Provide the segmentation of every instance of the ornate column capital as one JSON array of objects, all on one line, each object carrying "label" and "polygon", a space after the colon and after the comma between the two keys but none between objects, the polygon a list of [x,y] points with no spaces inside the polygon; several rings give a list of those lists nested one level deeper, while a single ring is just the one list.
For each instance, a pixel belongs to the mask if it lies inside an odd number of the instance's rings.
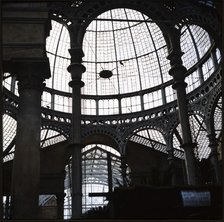
[{"label": "ornate column capital", "polygon": [[84,86],[84,82],[81,81],[82,75],[86,70],[85,66],[81,64],[82,62],[82,58],[84,55],[83,51],[81,47],[77,47],[69,49],[69,52],[71,56],[71,63],[68,67],[67,69],[71,74],[72,81],[69,82],[69,86],[71,87],[80,86],[80,88]]},{"label": "ornate column capital", "polygon": [[84,66],[80,63],[71,63],[68,67],[67,69],[71,74],[72,81],[69,82],[69,86],[72,87],[77,86],[75,85],[80,85],[78,86],[82,87],[84,86],[84,82],[81,81],[82,75],[86,70],[85,66]]},{"label": "ornate column capital", "polygon": [[173,77],[174,81],[174,83],[172,87],[175,89],[179,87],[184,87],[184,89],[187,85],[188,84],[184,82],[186,71],[187,73],[187,69],[182,65],[182,61],[181,56],[184,54],[180,51],[175,50],[175,51],[170,52],[170,53],[167,58],[171,61],[170,62],[171,67],[169,71],[169,74]]},{"label": "ornate column capital", "polygon": [[30,58],[22,59],[15,59],[11,60],[11,64],[12,66],[11,70],[12,74],[16,76],[18,83],[19,93],[21,90],[28,89],[34,89],[38,90],[42,92],[43,88],[45,85],[44,80],[50,77],[50,67],[48,58],[37,58],[39,59],[34,58],[30,59]]},{"label": "ornate column capital", "polygon": [[169,73],[173,78],[175,82],[174,81],[173,88],[175,89],[179,87],[184,87],[184,89],[187,85],[184,81],[187,70],[183,65],[182,63],[183,63],[181,58],[184,53],[181,50],[180,39],[181,35],[180,30],[174,28],[169,32],[170,47],[169,47],[167,59],[170,60],[171,70],[170,68]]}]

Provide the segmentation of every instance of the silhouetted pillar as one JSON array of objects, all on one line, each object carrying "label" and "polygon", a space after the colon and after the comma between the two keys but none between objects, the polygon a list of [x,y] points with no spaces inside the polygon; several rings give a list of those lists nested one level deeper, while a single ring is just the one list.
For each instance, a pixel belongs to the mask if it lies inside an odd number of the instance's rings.
[{"label": "silhouetted pillar", "polygon": [[43,81],[50,76],[50,72],[48,59],[18,59],[13,61],[13,72],[16,76],[18,81],[19,99],[19,104],[17,118],[17,130],[15,152],[15,156],[13,161],[12,182],[12,195],[13,219],[27,219],[38,218],[39,192],[40,170],[40,138],[41,116],[41,96],[44,85]]},{"label": "silhouetted pillar", "polygon": [[208,135],[209,141],[209,146],[211,150],[210,157],[209,157],[212,168],[213,176],[215,184],[220,185],[221,183],[221,172],[220,167],[218,161],[218,154],[217,150],[218,144],[217,140],[215,136],[215,133],[210,133],[212,134]]},{"label": "silhouetted pillar", "polygon": [[[3,217],[3,186],[2,188],[3,182],[2,183],[3,179],[2,173],[3,171],[3,121],[2,123],[3,119],[3,94],[2,85],[3,73],[2,62],[0,65],[0,98],[0,222]],[[0,55],[2,55],[2,47],[1,34],[0,39]],[[1,27],[2,25],[0,23],[0,31],[2,27]],[[1,11],[0,13],[0,19],[1,17]]]},{"label": "silhouetted pillar", "polygon": [[112,174],[111,159],[111,155],[108,151],[107,153],[107,165],[108,179],[108,185],[109,193],[112,193],[113,189],[113,181]]},{"label": "silhouetted pillar", "polygon": [[[166,150],[168,154],[167,157],[168,164],[168,168],[165,175],[164,180],[164,182],[167,186],[168,184],[173,185],[177,185],[177,172],[175,159],[174,154],[173,144],[171,138],[170,140],[170,135],[168,130],[167,133],[165,136],[166,146],[167,146]],[[165,113],[164,116],[164,126],[168,128],[166,129],[169,129],[169,122],[168,118]]]},{"label": "silhouetted pillar", "polygon": [[169,169],[168,176],[172,185],[177,185],[176,170],[175,161],[174,157],[173,150],[169,149],[168,151],[167,149],[168,154],[168,158],[167,158],[169,166]]},{"label": "silhouetted pillar", "polygon": [[58,194],[56,195],[57,199],[57,219],[63,219],[64,217],[64,200],[65,194],[63,193]]},{"label": "silhouetted pillar", "polygon": [[71,74],[72,81],[68,83],[71,88],[72,86],[72,125],[71,138],[71,142],[70,146],[72,154],[72,219],[80,218],[82,214],[82,159],[81,150],[83,146],[81,143],[81,88],[85,84],[81,81],[82,73],[84,73],[86,69],[82,64],[82,58],[84,55],[82,49],[79,47],[75,48],[69,50],[71,57],[71,63],[68,68],[68,70]]},{"label": "silhouetted pillar", "polygon": [[171,68],[168,73],[173,77],[174,81],[172,87],[176,90],[177,98],[178,110],[179,120],[181,125],[183,142],[182,147],[185,152],[185,164],[186,168],[187,180],[189,185],[197,185],[196,166],[196,161],[194,153],[195,144],[192,141],[191,131],[190,126],[189,120],[187,103],[186,96],[186,88],[187,84],[183,81],[185,80],[185,75],[187,71],[185,67],[182,64],[181,56],[184,54],[181,52],[180,43],[180,31],[174,28],[170,36],[171,43],[172,47],[169,51],[168,59],[170,60]]},{"label": "silhouetted pillar", "polygon": [[126,156],[125,155],[121,155],[121,173],[123,182],[123,186],[127,186],[127,169]]},{"label": "silhouetted pillar", "polygon": [[108,198],[109,202],[108,204],[109,208],[109,212],[110,218],[113,218],[114,216],[114,211],[113,198],[112,194],[113,190],[113,175],[111,163],[111,156],[110,152],[107,152],[107,168],[108,184],[108,192],[109,196]]}]

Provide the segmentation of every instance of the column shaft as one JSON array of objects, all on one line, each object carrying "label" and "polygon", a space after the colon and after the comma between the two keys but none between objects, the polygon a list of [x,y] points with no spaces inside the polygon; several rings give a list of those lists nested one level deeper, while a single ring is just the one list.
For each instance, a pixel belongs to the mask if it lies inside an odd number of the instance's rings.
[{"label": "column shaft", "polygon": [[108,186],[109,202],[108,207],[109,205],[109,213],[111,218],[115,217],[114,216],[113,197],[112,199],[113,185],[113,176],[111,162],[111,155],[108,151],[107,153],[107,165],[108,181]]},{"label": "column shaft", "polygon": [[180,39],[181,35],[180,30],[174,28],[171,29],[169,34],[170,40],[171,45],[170,46],[169,54],[167,58],[170,60],[171,68],[168,73],[173,77],[174,81],[173,87],[176,91],[177,95],[178,111],[179,118],[182,131],[182,136],[183,142],[182,146],[185,152],[185,162],[187,178],[189,185],[197,185],[196,168],[196,161],[194,153],[194,149],[195,145],[192,141],[190,125],[189,120],[187,103],[186,96],[186,88],[187,84],[183,81],[185,80],[186,68],[182,65],[182,61],[181,56],[184,54],[181,52]]},{"label": "column shaft", "polygon": [[[190,185],[196,185],[197,183],[196,170],[196,162],[194,153],[194,149],[195,145],[192,141],[191,131],[190,126],[189,120],[187,103],[186,98],[186,88],[185,90],[186,85],[183,80],[183,82],[181,83],[174,83],[173,88],[176,89],[177,97],[178,109],[178,113],[182,131],[182,135],[183,143],[182,148],[184,149],[185,153],[185,161],[186,171],[188,183]],[[179,73],[180,75],[184,75],[184,73]]]},{"label": "column shaft", "polygon": [[82,147],[78,144],[73,144],[72,159],[72,217],[73,219],[78,218],[80,218],[82,214],[82,168],[81,153],[81,149]]},{"label": "column shaft", "polygon": [[192,143],[192,139],[190,126],[188,113],[188,109],[186,99],[186,92],[185,87],[177,87],[176,90],[177,94],[178,110],[180,122],[182,130],[183,147],[185,152],[185,156],[186,160],[185,163],[187,171],[187,175],[188,183],[192,185],[196,185],[196,165],[194,151],[194,144]]},{"label": "column shaft", "polygon": [[127,186],[127,167],[126,158],[123,154],[121,157],[121,173],[123,181],[123,185],[126,186]]},{"label": "column shaft", "polygon": [[72,133],[71,137],[72,145],[71,144],[72,152],[72,218],[80,218],[82,214],[82,158],[81,151],[82,147],[81,142],[81,97],[80,86],[78,85],[73,85],[72,102],[73,103],[72,108]]},{"label": "column shaft", "polygon": [[107,152],[107,165],[108,179],[108,189],[110,194],[112,193],[113,189],[113,185],[112,180],[113,182],[112,175],[111,160],[111,156],[109,152]]},{"label": "column shaft", "polygon": [[38,214],[39,188],[40,164],[40,128],[41,122],[40,115],[41,95],[39,91],[32,89],[26,89],[20,92],[19,107],[19,111],[17,121],[17,130],[16,143],[15,156],[13,166],[13,181],[12,179],[13,191],[13,214],[15,218],[36,218]]},{"label": "column shaft", "polygon": [[43,83],[43,74],[47,73],[49,63],[45,62],[49,60],[37,60],[27,61],[18,61],[14,63],[15,70],[14,71],[18,79],[19,95],[19,104],[17,118],[17,130],[15,152],[15,156],[13,161],[12,182],[12,208],[13,219],[37,219],[39,211],[39,192],[40,170],[40,138],[41,116],[41,96],[44,84]]},{"label": "column shaft", "polygon": [[83,53],[81,48],[73,48],[69,50],[71,57],[72,62],[68,69],[71,74],[72,80],[69,84],[70,87],[72,87],[72,121],[71,140],[70,149],[71,147],[72,161],[72,218],[75,219],[80,218],[82,214],[82,156],[81,151],[82,147],[81,140],[81,87],[85,85],[83,83],[81,80],[82,73],[85,72],[85,67],[81,64]]}]

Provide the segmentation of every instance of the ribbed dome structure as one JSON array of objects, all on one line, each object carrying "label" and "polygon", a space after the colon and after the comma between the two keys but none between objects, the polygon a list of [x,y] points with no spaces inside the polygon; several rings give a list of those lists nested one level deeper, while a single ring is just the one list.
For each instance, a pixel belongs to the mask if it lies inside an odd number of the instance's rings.
[{"label": "ribbed dome structure", "polygon": [[[167,58],[168,53],[167,44],[164,38],[162,31],[156,22],[146,15],[136,10],[124,8],[115,8],[107,11],[92,19],[85,32],[83,43],[83,52],[84,50],[83,64],[86,68],[86,72],[82,75],[82,81],[86,84],[82,89],[82,114],[87,115],[118,115],[142,111],[161,106],[176,100],[175,90],[172,89],[172,78],[169,74],[170,64]],[[50,36],[46,39],[46,51],[50,62],[51,74],[51,78],[46,80],[46,85],[42,97],[42,106],[46,108],[67,113],[72,113],[72,108],[71,89],[68,84],[71,80],[70,73],[68,73],[67,68],[71,62],[68,50],[70,47],[70,37],[66,26],[57,22],[52,20],[52,28],[50,32]],[[215,70],[214,57],[211,52],[215,47],[213,40],[205,30],[196,25],[184,25],[181,30],[181,44],[183,65],[187,68],[188,72],[185,80],[187,84],[187,93],[194,91],[210,77]],[[12,145],[11,150],[14,151],[13,140],[15,132],[10,130],[11,126],[16,123],[13,119],[4,114],[4,137],[9,139],[4,143],[5,150],[11,141]],[[42,139],[53,138],[61,141],[66,138],[58,132],[51,130],[43,129],[41,135]],[[18,95],[16,81],[11,77],[7,77],[3,83],[6,88]],[[215,54],[218,64],[221,58],[219,49],[215,48]],[[173,143],[175,148],[179,148],[180,143],[174,134],[174,139]],[[207,138],[202,140],[200,147],[208,146]],[[44,147],[51,143],[51,139],[46,142],[42,142],[41,147]],[[201,128],[192,123],[198,135],[202,134],[197,132]],[[208,157],[209,151],[207,150],[201,157]],[[7,158],[12,159],[12,155]],[[145,131],[139,134],[143,135]],[[206,138],[206,134],[202,137]]]},{"label": "ribbed dome structure", "polygon": [[[161,84],[171,79],[168,73],[169,67],[169,62],[166,58],[167,54],[167,47],[161,31],[157,25],[149,18],[145,15],[137,11],[123,8],[119,8],[105,12],[99,16],[88,26],[84,41],[84,51],[85,55],[84,59],[84,63],[87,68],[86,74],[83,75],[83,79],[86,85],[83,91],[84,94],[103,95],[115,95],[135,92],[153,87]],[[101,78],[99,74],[103,70],[112,70],[113,76],[109,78]]]},{"label": "ribbed dome structure", "polygon": [[[82,103],[82,113],[90,115],[106,115],[126,113],[140,111],[163,105],[176,99],[175,92],[172,88],[172,78],[169,74],[170,64],[167,58],[168,54],[167,45],[162,32],[158,25],[152,19],[140,12],[135,10],[123,8],[118,8],[107,11],[101,14],[90,23],[85,32],[83,43],[83,50],[85,55],[83,59],[83,64],[86,68],[86,72],[83,74],[82,81],[86,84],[82,89],[83,98]],[[66,27],[52,20],[52,29],[47,41],[46,47],[51,66],[52,78],[47,81],[47,87],[68,93],[72,91],[68,84],[70,77],[67,68],[70,63],[70,57],[68,50],[70,47],[70,38]],[[190,25],[182,27],[181,34],[181,46],[184,53],[182,57],[184,66],[189,69],[195,66],[209,51],[212,46],[213,41],[205,30],[196,25]],[[211,74],[214,70],[211,57],[203,66],[201,71],[197,68],[190,72],[186,78],[186,82],[188,83],[187,92],[190,92],[202,84]],[[54,109],[67,112],[71,112],[70,103],[70,96],[62,97],[56,95]],[[50,95],[44,94],[45,100],[50,103]],[[217,49],[217,57],[220,58],[219,50]]]}]

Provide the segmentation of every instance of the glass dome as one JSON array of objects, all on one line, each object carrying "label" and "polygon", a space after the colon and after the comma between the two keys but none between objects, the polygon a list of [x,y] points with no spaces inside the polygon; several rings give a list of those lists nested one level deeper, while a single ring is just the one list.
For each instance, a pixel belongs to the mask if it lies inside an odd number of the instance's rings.
[{"label": "glass dome", "polygon": [[[169,66],[169,62],[166,58],[167,54],[167,47],[161,31],[157,25],[147,16],[137,11],[123,8],[119,8],[105,12],[92,21],[87,28],[84,38],[83,49],[85,56],[82,61],[86,67],[86,71],[83,75],[83,80],[85,83],[82,93],[89,95],[114,95],[134,92],[146,89],[164,83],[172,78],[168,75]],[[69,46],[69,37],[68,32],[64,26],[53,21],[51,34],[47,41],[47,47],[48,55],[51,61],[52,69],[52,73],[55,77],[59,70],[62,71],[61,75],[70,76],[66,69],[62,69],[63,65],[67,65],[67,60],[71,59],[68,52]],[[70,92],[71,90],[68,85],[58,84],[52,76],[52,80],[47,82],[47,86],[63,91]],[[100,75],[103,70],[111,71],[112,75],[108,77]],[[56,62],[54,56],[58,57]]]},{"label": "glass dome", "polygon": [[[117,8],[103,13],[94,19],[88,26],[84,36],[83,45],[84,56],[83,63],[86,67],[86,71],[83,75],[83,80],[86,84],[82,89],[82,115],[117,115],[146,110],[166,104],[175,100],[176,98],[175,92],[172,88],[172,80],[168,73],[170,67],[169,62],[166,57],[168,55],[166,43],[162,32],[155,22],[142,13],[135,10],[123,8]],[[68,113],[72,113],[72,98],[71,89],[68,85],[71,78],[67,68],[71,62],[68,50],[70,47],[70,38],[68,30],[64,25],[52,20],[52,28],[49,36],[46,41],[46,47],[47,55],[50,61],[51,74],[51,78],[46,80],[46,87],[42,95],[42,106],[46,108]],[[221,60],[221,56],[220,52],[207,32],[202,28],[196,25],[184,25],[181,30],[181,48],[184,53],[182,57],[183,65],[187,68],[188,72],[185,80],[188,85],[186,91],[189,93],[196,89],[212,75],[217,67]],[[13,152],[14,148],[13,143],[16,132],[16,121],[5,114],[3,118],[4,128],[4,138],[10,138],[8,142],[5,139],[4,150],[9,147],[5,152],[11,154],[4,157],[6,161],[13,158]],[[57,142],[65,139],[56,131],[42,129],[41,138],[43,147],[52,144],[53,138],[57,138]],[[16,78],[8,73],[4,73],[4,77],[3,86],[12,93],[18,96],[18,91]],[[101,73],[103,70],[109,71],[109,76]]]},{"label": "glass dome", "polygon": [[[86,72],[82,75],[82,81],[86,84],[82,89],[82,114],[87,115],[111,115],[122,114],[141,111],[160,106],[175,100],[176,96],[175,92],[172,88],[172,78],[168,73],[170,68],[170,64],[167,58],[168,53],[166,43],[162,32],[156,23],[147,16],[140,12],[135,10],[124,8],[117,8],[105,12],[94,18],[87,28],[85,33],[82,47],[84,52],[83,63],[86,68]],[[65,26],[52,20],[52,29],[47,40],[46,50],[50,61],[52,76],[46,83],[47,87],[43,95],[43,105],[56,110],[66,112],[71,112],[71,89],[67,84],[71,80],[70,73],[66,70],[70,63],[70,57],[68,50],[70,47],[70,39],[68,31]],[[181,31],[181,48],[184,53],[183,58],[183,65],[189,70],[186,77],[186,81],[188,84],[187,93],[191,92],[207,80],[214,70],[214,54],[212,55],[211,50],[214,46],[213,41],[205,30],[196,25],[185,25]],[[219,63],[220,57],[220,52],[216,48],[216,59]]]},{"label": "glass dome", "polygon": [[[83,76],[83,80],[85,83],[85,87],[83,87],[83,94],[98,95],[114,95],[135,92],[159,85],[171,79],[168,73],[169,67],[169,62],[166,58],[167,54],[167,47],[161,31],[157,25],[147,16],[137,11],[123,8],[119,8],[105,12],[92,21],[88,27],[85,34],[83,48],[85,56],[83,59],[87,69],[85,74]],[[112,72],[112,74],[109,78],[101,76],[101,71],[108,70]]]}]

